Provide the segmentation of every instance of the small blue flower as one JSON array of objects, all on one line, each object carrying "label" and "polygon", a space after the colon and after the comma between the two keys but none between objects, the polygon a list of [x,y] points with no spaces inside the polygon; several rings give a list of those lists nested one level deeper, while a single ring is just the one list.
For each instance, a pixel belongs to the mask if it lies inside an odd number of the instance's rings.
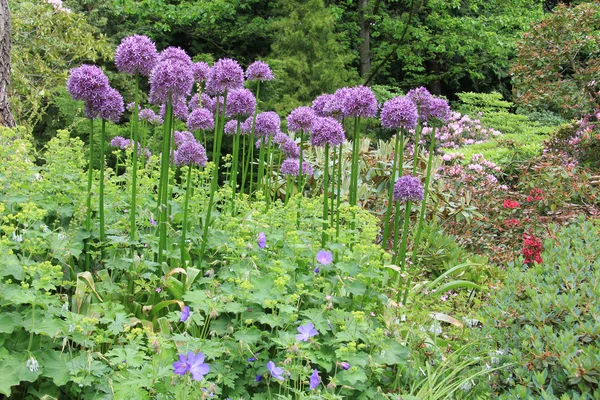
[{"label": "small blue flower", "polygon": [[319,332],[315,329],[314,328],[314,324],[311,322],[309,322],[304,325],[302,325],[297,328],[300,333],[296,335],[296,339],[299,341],[307,341],[311,338],[310,337],[318,335]]},{"label": "small blue flower", "polygon": [[323,265],[329,265],[333,260],[332,253],[328,251],[324,250],[320,250],[316,255],[316,261]]},{"label": "small blue flower", "polygon": [[184,306],[181,312],[180,322],[186,322],[190,315],[190,310],[188,306]]},{"label": "small blue flower", "polygon": [[190,351],[187,355],[187,358],[184,354],[179,355],[179,361],[173,363],[174,373],[180,375],[184,375],[188,372],[190,372],[194,380],[201,381],[205,375],[209,373],[210,369],[209,365],[204,362],[204,354],[200,352],[197,355]]},{"label": "small blue flower", "polygon": [[347,370],[352,366],[347,362],[341,362],[337,364],[339,365],[339,366],[345,370]]},{"label": "small blue flower", "polygon": [[264,232],[260,232],[258,235],[257,239],[257,243],[260,249],[264,249],[266,246],[266,236]]},{"label": "small blue flower", "polygon": [[319,267],[315,267],[313,271],[315,273],[313,274],[318,274],[320,271]]},{"label": "small blue flower", "polygon": [[318,387],[318,386],[320,382],[320,378],[317,369],[314,369],[312,374],[310,377],[309,382],[310,386],[310,390],[313,390]]},{"label": "small blue flower", "polygon": [[266,366],[269,371],[273,377],[274,379],[282,381],[285,379],[282,374],[283,374],[283,369],[279,367],[276,367],[274,362],[273,361],[269,361]]},{"label": "small blue flower", "polygon": [[262,380],[263,376],[259,374],[260,375],[256,375],[255,380],[255,382],[260,382]]}]

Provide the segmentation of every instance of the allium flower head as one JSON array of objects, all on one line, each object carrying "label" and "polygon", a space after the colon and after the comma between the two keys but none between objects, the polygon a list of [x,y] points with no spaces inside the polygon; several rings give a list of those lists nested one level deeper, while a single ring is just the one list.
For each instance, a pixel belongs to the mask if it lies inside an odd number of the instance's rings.
[{"label": "allium flower head", "polygon": [[195,137],[191,132],[187,131],[175,131],[174,130],[173,135],[174,142],[176,146],[181,146],[184,142],[192,140],[195,140]]},{"label": "allium flower head", "polygon": [[[298,176],[299,172],[299,159],[293,158],[289,158],[284,160],[281,165],[280,172],[284,175]],[[313,175],[314,173],[312,166],[306,162],[303,162],[302,167],[302,175]]]},{"label": "allium flower head", "polygon": [[256,61],[249,65],[246,71],[246,76],[248,80],[252,80],[269,81],[275,78],[269,66],[264,62],[260,61]]},{"label": "allium flower head", "polygon": [[451,114],[451,110],[449,105],[447,101],[443,99],[439,98],[433,98],[430,103],[430,106],[428,112],[427,120],[431,120],[434,119],[440,121],[444,123],[450,119]]},{"label": "allium flower head", "polygon": [[416,105],[407,97],[396,97],[386,102],[383,107],[381,113],[381,123],[384,128],[396,129],[402,128],[408,130],[416,128],[418,117],[418,113]]},{"label": "allium flower head", "polygon": [[274,142],[278,144],[280,149],[284,154],[288,158],[299,158],[299,147],[294,140],[285,134],[280,132],[280,133],[276,134],[274,138]]},{"label": "allium flower head", "polygon": [[418,110],[421,121],[427,121],[430,114],[430,110],[433,97],[429,91],[424,87],[420,87],[418,88],[409,90],[406,96],[416,105]]},{"label": "allium flower head", "polygon": [[204,148],[200,143],[195,140],[187,140],[182,143],[174,153],[174,161],[175,165],[180,167],[184,165],[194,165],[200,167],[206,166],[207,161],[207,157],[206,152]]},{"label": "allium flower head", "polygon": [[227,135],[232,135],[236,134],[237,130],[238,121],[236,120],[231,120],[227,122],[224,127],[224,133],[229,134]]},{"label": "allium flower head", "polygon": [[121,136],[116,136],[111,140],[110,145],[112,147],[117,147],[121,149],[122,149],[126,148],[129,144],[129,140]]},{"label": "allium flower head", "polygon": [[256,100],[251,91],[245,88],[241,88],[239,89],[235,89],[230,91],[227,96],[227,101],[226,116],[239,119],[247,117],[254,114],[256,107]]},{"label": "allium flower head", "polygon": [[328,143],[333,146],[341,145],[345,139],[343,127],[339,121],[331,117],[317,117],[314,121],[310,138],[312,146],[318,147],[323,146]]},{"label": "allium flower head", "polygon": [[313,372],[310,377],[309,382],[309,386],[310,390],[313,390],[317,388],[320,383],[320,378],[317,369],[314,369]]},{"label": "allium flower head", "polygon": [[191,68],[182,62],[169,59],[157,64],[153,69],[150,76],[150,101],[155,104],[159,104],[166,103],[169,99],[169,94],[171,94],[173,99],[187,97],[191,92],[194,80]]},{"label": "allium flower head", "polygon": [[328,251],[324,250],[320,250],[316,255],[316,261],[323,265],[329,265],[333,260],[332,253]]},{"label": "allium flower head", "polygon": [[[172,100],[172,111],[174,116],[178,119],[182,121],[186,121],[189,115],[188,108],[184,97],[174,97]],[[162,103],[159,113],[161,118],[164,118],[166,110],[166,103]]]},{"label": "allium flower head", "polygon": [[149,108],[145,108],[147,109],[141,109],[139,112],[138,116],[140,120],[145,120],[149,122],[156,117],[156,116],[155,112],[151,109]]},{"label": "allium flower head", "polygon": [[179,355],[179,361],[173,363],[174,373],[182,376],[189,372],[194,380],[198,381],[202,380],[204,376],[210,372],[210,366],[204,362],[204,354],[200,352],[197,355],[190,351],[187,355],[187,357],[184,355]]},{"label": "allium flower head", "polygon": [[263,112],[256,115],[255,128],[255,135],[258,137],[265,137],[270,135],[274,135],[280,131],[280,126],[281,122],[278,114],[272,111],[266,111],[268,112]]},{"label": "allium flower head", "polygon": [[296,335],[296,339],[299,341],[307,341],[312,337],[317,335],[320,333],[315,329],[314,328],[314,324],[311,322],[309,322],[304,325],[302,325],[297,328],[300,333]]},{"label": "allium flower head", "polygon": [[[135,102],[129,102],[131,103],[127,103],[126,108],[127,111],[132,112],[134,112],[133,111],[135,107]],[[141,107],[138,103],[138,113],[141,109]]]},{"label": "allium flower head", "polygon": [[283,369],[279,367],[276,367],[275,363],[273,361],[269,361],[266,366],[269,371],[270,372],[274,379],[282,381],[285,379],[283,375]]},{"label": "allium flower head", "polygon": [[183,63],[185,66],[191,70],[193,64],[191,59],[189,55],[184,50],[179,47],[170,46],[161,51],[158,57],[157,63],[161,63],[167,61],[174,61]]},{"label": "allium flower head", "polygon": [[190,113],[187,120],[187,128],[193,131],[196,130],[210,130],[214,129],[215,124],[213,114],[208,109],[204,108],[197,108]]},{"label": "allium flower head", "polygon": [[115,56],[115,63],[119,72],[129,74],[134,74],[139,73],[144,76],[149,76],[153,68],[157,61],[158,55],[156,47],[153,41],[146,36],[140,35],[132,35],[124,38],[116,49]]},{"label": "allium flower head", "polygon": [[206,81],[207,78],[210,71],[210,67],[207,63],[203,62],[197,62],[192,64],[192,70],[195,82],[199,83],[202,82]]},{"label": "allium flower head", "polygon": [[238,62],[232,59],[226,58],[216,62],[210,70],[206,83],[206,90],[213,94],[223,94],[226,90],[229,91],[243,87],[243,71]]},{"label": "allium flower head", "polygon": [[313,100],[312,107],[317,117],[323,117],[330,116],[330,114],[327,110],[329,109],[328,104],[333,101],[335,101],[335,94],[322,94]]},{"label": "allium flower head", "polygon": [[342,98],[342,112],[344,116],[365,117],[374,117],[377,115],[378,107],[377,101],[374,94],[370,88],[363,86],[351,87],[347,92],[345,92]]},{"label": "allium flower head", "polygon": [[393,200],[402,202],[413,201],[413,202],[422,201],[424,196],[424,189],[420,179],[417,178],[410,175],[406,175],[397,179],[394,185],[393,194]]},{"label": "allium flower head", "polygon": [[310,107],[304,106],[300,106],[291,111],[291,112],[287,118],[287,123],[288,131],[293,132],[301,131],[308,132],[311,130],[313,122],[316,117],[314,110]]},{"label": "allium flower head", "polygon": [[265,233],[261,231],[258,235],[257,238],[257,245],[258,245],[260,249],[264,249],[266,246],[266,237]]},{"label": "allium flower head", "polygon": [[98,97],[101,93],[109,87],[109,80],[99,67],[96,66],[84,64],[76,68],[70,70],[66,86],[69,93],[73,99],[78,100],[91,101]]},{"label": "allium flower head", "polygon": [[98,104],[98,113],[101,118],[114,122],[118,122],[122,115],[124,111],[124,102],[122,97],[116,89],[110,87],[104,91],[101,99]]},{"label": "allium flower head", "polygon": [[183,322],[187,321],[190,315],[190,309],[188,306],[184,306],[181,312],[180,321]]},{"label": "allium flower head", "polygon": [[336,91],[325,105],[323,110],[326,114],[326,116],[330,116],[335,118],[340,119],[347,116],[344,112],[343,107],[346,96],[352,93],[352,88],[345,87],[337,90]]}]

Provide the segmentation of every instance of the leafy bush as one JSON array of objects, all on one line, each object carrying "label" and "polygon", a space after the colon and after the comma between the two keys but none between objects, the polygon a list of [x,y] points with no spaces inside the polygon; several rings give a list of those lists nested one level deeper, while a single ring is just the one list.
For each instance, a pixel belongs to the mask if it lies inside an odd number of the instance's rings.
[{"label": "leafy bush", "polygon": [[596,317],[600,314],[600,237],[598,233],[599,226],[581,217],[575,223],[563,228],[555,226],[551,231],[551,239],[546,240],[542,257],[543,263],[525,267],[521,257],[509,269],[505,282],[493,295],[493,306],[484,309],[486,322],[482,333],[506,368],[495,374],[493,384],[501,398],[587,399],[598,398],[600,391],[598,384],[600,373],[600,326]]}]

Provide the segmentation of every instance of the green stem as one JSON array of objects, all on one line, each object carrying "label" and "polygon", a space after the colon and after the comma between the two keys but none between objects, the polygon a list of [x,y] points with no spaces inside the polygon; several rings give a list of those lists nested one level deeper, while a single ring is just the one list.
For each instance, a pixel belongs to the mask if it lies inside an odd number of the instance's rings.
[{"label": "green stem", "polygon": [[266,207],[266,211],[268,211],[270,205],[271,193],[271,175],[272,161],[273,163],[272,156],[272,145],[271,136],[268,136],[267,141],[266,162],[267,162],[265,174],[265,182],[264,187]]},{"label": "green stem", "polygon": [[105,229],[104,197],[104,180],[105,158],[105,132],[106,134],[105,124],[106,120],[102,119],[101,131],[100,148],[100,156],[101,160],[100,169],[99,196],[99,208],[100,230],[101,253],[101,257],[104,258]]},{"label": "green stem", "polygon": [[244,193],[246,178],[246,174],[248,169],[247,166],[247,162],[246,155],[247,157],[246,148],[246,138],[246,134],[242,135],[242,146],[241,144],[242,152],[242,163],[241,180],[242,178],[240,189],[240,193],[242,194]]},{"label": "green stem", "polygon": [[336,239],[338,239],[340,234],[340,211],[342,188],[342,171],[343,149],[343,144],[340,144],[339,148],[338,161],[338,168],[337,187],[336,210]]},{"label": "green stem", "polygon": [[191,173],[193,166],[190,164],[188,167],[187,175],[186,190],[184,202],[184,212],[182,225],[181,246],[181,265],[184,266],[186,257],[186,236],[188,228],[188,210],[189,200],[191,188]]},{"label": "green stem", "polygon": [[[398,264],[398,261],[400,261],[400,274],[398,274],[396,282],[396,286],[399,287],[401,275],[405,272],[406,262],[406,251],[408,236],[408,229],[410,220],[410,216],[412,205],[412,201],[408,200],[405,206],[406,207],[405,211],[403,233],[401,246],[399,252],[395,252],[395,264]],[[397,240],[395,244],[397,250]],[[400,288],[398,293],[400,293]]]},{"label": "green stem", "polygon": [[328,206],[329,174],[329,143],[325,143],[325,147],[324,173],[323,184],[323,221],[321,245],[324,248],[326,243],[327,238],[328,220]]},{"label": "green stem", "polygon": [[136,84],[133,117],[133,138],[132,142],[133,147],[132,176],[132,188],[130,214],[130,239],[132,246],[135,239],[136,227],[136,199],[137,177],[138,146],[138,119],[139,87],[139,72],[136,72]]},{"label": "green stem", "polygon": [[341,152],[341,145],[333,147],[332,161],[331,184],[331,199],[330,208],[331,212],[329,217],[330,219],[330,226],[334,226],[334,211],[333,213],[334,207],[335,195],[336,171],[336,164],[337,156],[336,158],[338,147],[339,147]]},{"label": "green stem", "polygon": [[415,133],[415,138],[413,158],[413,169],[412,174],[415,175],[416,173],[417,166],[418,162],[419,146],[420,135],[422,128],[420,123],[419,123],[416,128]]},{"label": "green stem", "polygon": [[256,104],[256,108],[255,112],[253,116],[251,131],[249,143],[249,153],[250,151],[249,158],[250,167],[249,182],[249,190],[248,194],[251,195],[253,187],[253,163],[254,151],[255,141],[254,143],[255,137],[254,133],[255,127],[256,117],[259,111],[259,103],[260,85],[261,81],[257,81]]},{"label": "green stem", "polygon": [[157,212],[159,216],[159,238],[158,261],[161,264],[164,260],[164,252],[166,247],[167,237],[168,209],[167,203],[168,193],[168,186],[170,159],[172,107],[171,95],[169,98],[166,107],[164,121],[163,140],[163,144],[161,164],[161,172]]},{"label": "green stem", "polygon": [[351,174],[351,178],[349,194],[349,199],[350,205],[357,206],[358,192],[358,178],[359,170],[358,166],[359,162],[360,140],[360,117],[356,116],[354,122],[353,150],[352,159]]},{"label": "green stem", "polygon": [[396,173],[398,154],[400,147],[399,145],[400,141],[400,137],[403,136],[403,132],[397,132],[396,137],[394,151],[394,155],[392,169],[390,177],[388,192],[388,203],[386,212],[384,220],[384,229],[382,243],[382,248],[385,250],[387,247],[387,243],[389,236],[389,230],[390,226],[389,222],[393,203],[393,192],[394,186],[396,179]]},{"label": "green stem", "polygon": [[237,131],[234,137],[233,142],[234,146],[233,151],[233,160],[231,180],[232,195],[231,202],[231,206],[232,216],[236,215],[235,214],[235,201],[237,186],[237,180],[239,160],[239,153],[240,131],[240,127],[241,123],[238,120],[237,127]]},{"label": "green stem", "polygon": [[298,187],[299,195],[297,215],[296,224],[296,228],[299,229],[300,223],[300,218],[301,214],[300,211],[302,207],[302,200],[304,191],[303,158],[304,136],[303,131],[299,129],[298,134],[300,135],[299,156],[299,164],[298,183]]},{"label": "green stem", "polygon": [[[85,222],[86,229],[91,236],[91,195],[93,175],[93,156],[94,152],[93,149],[93,120],[94,119],[90,118],[90,128],[89,151],[88,176],[87,188],[86,211],[86,224]],[[89,250],[91,237],[86,240],[86,245],[85,270],[88,271],[90,270],[90,252]]]}]

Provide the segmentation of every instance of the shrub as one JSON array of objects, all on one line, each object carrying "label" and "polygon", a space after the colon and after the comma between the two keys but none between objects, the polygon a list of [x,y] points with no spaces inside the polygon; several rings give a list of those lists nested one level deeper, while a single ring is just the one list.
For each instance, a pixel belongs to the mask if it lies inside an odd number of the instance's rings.
[{"label": "shrub", "polygon": [[496,351],[506,367],[494,376],[493,386],[497,387],[501,398],[579,398],[584,399],[599,398],[598,379],[600,372],[600,327],[597,320],[600,310],[600,240],[597,225],[581,217],[574,223],[565,228],[552,227],[551,238],[544,243],[543,264],[523,266],[523,259],[519,258],[509,269],[505,283],[493,295],[493,305],[485,310],[485,325],[481,335],[491,340],[492,348]]}]

